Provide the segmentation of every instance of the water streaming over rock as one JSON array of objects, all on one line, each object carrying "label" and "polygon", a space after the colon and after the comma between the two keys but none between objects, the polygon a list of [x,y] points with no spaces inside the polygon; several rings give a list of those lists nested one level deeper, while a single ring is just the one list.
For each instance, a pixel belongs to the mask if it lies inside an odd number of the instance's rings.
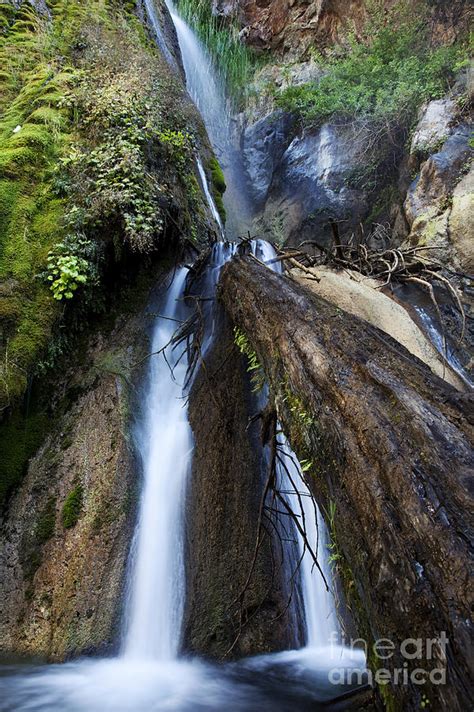
[{"label": "water streaming over rock", "polygon": [[215,203],[210,191],[208,182],[207,177],[201,160],[198,156],[196,160],[199,174],[201,179],[202,187],[209,207],[212,215],[215,221],[219,228],[221,238],[224,239],[224,228],[221,217]]},{"label": "water streaming over rock", "polygon": [[179,651],[181,627],[185,591],[184,580],[184,504],[187,480],[192,456],[192,435],[187,416],[186,402],[183,398],[183,384],[186,377],[187,365],[186,350],[183,354],[170,343],[174,332],[186,315],[184,296],[187,269],[182,268],[177,271],[156,321],[153,334],[142,416],[134,428],[134,443],[142,463],[143,483],[138,521],[132,549],[131,586],[126,622],[127,631],[123,653],[128,657],[167,660],[175,658]]},{"label": "water streaming over rock", "polygon": [[179,15],[172,2],[166,1],[175,26],[186,76],[188,92],[202,115],[213,148],[223,170],[227,185],[224,201],[227,215],[226,226],[227,235],[233,239],[239,236],[246,236],[252,225],[252,208],[240,150],[232,136],[232,119],[224,85],[208,53],[193,31]]},{"label": "water streaming over rock", "polygon": [[456,354],[452,344],[449,339],[444,340],[443,332],[434,316],[430,314],[429,310],[419,304],[414,303],[413,307],[419,318],[426,333],[442,357],[445,358],[449,365],[468,387],[474,388],[474,381],[466,368],[465,368]]},{"label": "water streaming over rock", "polygon": [[154,0],[143,0],[146,13],[149,23],[152,29],[157,44],[166,60],[173,68],[178,69],[177,63],[175,58],[169,47],[165,37],[164,29],[161,24],[160,20],[158,16]]},{"label": "water streaming over rock", "polygon": [[[318,561],[319,569],[315,565],[310,552],[306,549],[302,534],[293,525],[293,535],[296,539],[298,556],[301,561],[300,571],[305,628],[305,644],[311,647],[325,646],[341,639],[341,631],[336,612],[335,599],[333,593],[333,577],[329,561],[327,528],[318,506],[313,500],[299,462],[283,433],[281,431],[277,437],[281,460],[277,461],[277,486],[293,512],[297,513],[304,524],[307,538]],[[271,269],[278,273],[282,272],[281,262],[276,260],[278,254],[270,243],[258,239],[254,244],[255,255]],[[288,577],[292,576],[296,564],[294,556],[289,553],[286,569]]]}]

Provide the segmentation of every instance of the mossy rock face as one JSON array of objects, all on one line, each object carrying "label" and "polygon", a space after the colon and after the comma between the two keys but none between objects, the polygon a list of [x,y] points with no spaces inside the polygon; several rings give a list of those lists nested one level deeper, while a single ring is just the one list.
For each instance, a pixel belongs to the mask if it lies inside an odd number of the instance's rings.
[{"label": "mossy rock face", "polygon": [[[56,340],[66,341],[93,314],[101,313],[108,298],[108,284],[120,282],[123,265],[144,258],[144,253],[158,253],[169,242],[188,238],[196,242],[205,241],[208,229],[203,197],[192,182],[194,149],[202,143],[202,124],[178,77],[172,73],[134,13],[136,2],[112,3],[59,0],[51,5],[48,21],[35,8],[24,3],[18,8],[0,6],[0,77],[0,286],[1,310],[8,318],[0,340],[0,410],[12,409],[20,401],[29,379],[57,348]],[[67,289],[59,298],[50,279],[48,257],[57,254],[62,244],[68,245],[60,256],[88,262],[79,288]],[[6,294],[3,285],[14,285]]]},{"label": "mossy rock face", "polygon": [[[1,513],[9,549],[0,561],[0,634],[3,648],[19,654],[44,656],[55,661],[90,653],[107,654],[115,650],[130,543],[136,521],[138,475],[129,439],[128,398],[139,397],[138,379],[147,366],[149,317],[145,311],[151,283],[165,276],[157,263],[150,266],[147,280],[144,273],[113,305],[114,319],[109,313],[88,328],[94,332],[83,336],[83,343],[76,342],[73,360],[66,355],[61,362],[61,373],[46,375],[31,398],[30,410],[35,413],[34,404],[41,395],[46,400],[48,433],[40,438],[42,445],[33,457],[20,453],[23,478]],[[13,445],[25,428],[23,418],[7,435]],[[0,427],[1,468],[5,445]],[[115,373],[117,362],[121,365],[121,377]]]},{"label": "mossy rock face", "polygon": [[226,220],[226,212],[223,200],[223,196],[227,188],[224,175],[219,163],[215,157],[212,157],[208,163],[211,176],[211,188],[214,202],[224,224]]},{"label": "mossy rock face", "polygon": [[222,170],[216,158],[211,158],[209,162],[209,166],[211,171],[212,183],[213,187],[222,195],[226,190],[227,186],[226,185],[225,178]]},{"label": "mossy rock face", "polygon": [[52,495],[47,501],[38,520],[35,533],[36,539],[39,545],[46,543],[54,534],[55,529],[56,511],[56,498]]},{"label": "mossy rock face", "polygon": [[63,506],[62,513],[62,520],[64,528],[69,529],[76,525],[81,514],[83,502],[83,489],[82,485],[77,485],[68,495]]},{"label": "mossy rock face", "polygon": [[0,460],[0,508],[4,502],[7,496],[20,481],[26,471],[28,462],[40,446],[48,429],[48,421],[46,415],[40,412],[25,417],[18,413],[14,414],[10,420],[2,425],[0,429],[0,450],[2,454]]}]

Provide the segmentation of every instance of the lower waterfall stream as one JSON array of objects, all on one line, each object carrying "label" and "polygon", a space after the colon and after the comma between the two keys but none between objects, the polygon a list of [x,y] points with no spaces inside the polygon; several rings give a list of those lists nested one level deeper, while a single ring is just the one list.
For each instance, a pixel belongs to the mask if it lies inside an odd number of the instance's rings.
[{"label": "lower waterfall stream", "polygon": [[[5,712],[127,712],[219,710],[224,706],[236,712],[259,709],[285,712],[326,709],[331,700],[350,693],[364,678],[365,652],[333,645],[338,633],[333,600],[307,553],[303,557],[301,574],[305,613],[300,611],[306,623],[306,646],[301,649],[269,654],[219,666],[194,658],[180,657],[181,627],[184,603],[184,502],[192,454],[192,439],[182,387],[187,367],[185,359],[178,360],[170,343],[178,321],[185,317],[186,308],[183,301],[187,269],[179,268],[160,303],[160,316],[156,318],[151,341],[151,356],[146,379],[146,392],[141,415],[134,428],[134,438],[141,457],[143,481],[137,526],[131,549],[130,581],[125,614],[122,651],[118,657],[106,659],[87,658],[59,665],[33,666],[4,666],[0,675],[0,711]],[[330,577],[323,523],[309,496],[303,496],[307,519],[313,522],[308,528],[325,576]],[[216,243],[205,277],[205,289],[214,292],[222,265],[235,253],[235,244]],[[211,344],[215,326],[212,304],[208,311],[203,351]],[[258,241],[252,247],[260,259],[270,260],[275,254],[269,244]],[[287,454],[286,467],[289,472],[300,466],[285,439],[280,435],[282,447]],[[288,499],[295,496],[290,485],[284,483],[285,471],[279,470]],[[329,709],[344,710],[346,704],[343,700],[332,703]],[[351,671],[355,673],[356,685],[348,684]],[[165,347],[166,358],[155,353]],[[336,671],[336,679],[331,679],[331,669]]]}]

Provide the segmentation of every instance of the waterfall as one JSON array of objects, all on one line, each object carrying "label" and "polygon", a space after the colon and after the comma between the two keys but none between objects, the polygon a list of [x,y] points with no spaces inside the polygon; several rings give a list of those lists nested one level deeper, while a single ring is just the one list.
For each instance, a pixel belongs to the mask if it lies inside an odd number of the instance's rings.
[{"label": "waterfall", "polygon": [[[125,618],[125,634],[123,653],[124,658],[167,661],[176,659],[179,653],[185,594],[184,530],[184,510],[187,482],[192,460],[193,443],[183,385],[186,381],[188,366],[187,352],[176,348],[170,343],[176,330],[190,312],[184,303],[187,269],[183,267],[176,271],[154,324],[145,389],[144,405],[133,431],[134,446],[140,457],[143,481],[137,526],[131,548],[130,587]],[[236,245],[219,241],[213,247],[200,290],[205,300],[203,310],[205,333],[201,351],[203,357],[212,342],[216,326],[216,311],[213,298],[222,266],[235,253]]]},{"label": "waterfall", "polygon": [[214,149],[219,157],[226,158],[230,142],[230,115],[225,94],[225,89],[219,76],[214,70],[211,60],[207,52],[193,31],[179,15],[171,2],[167,0],[167,5],[176,30],[184,68],[188,93],[198,109],[204,121],[210,139]]},{"label": "waterfall", "polygon": [[224,229],[221,217],[215,203],[210,191],[207,179],[201,159],[197,156],[197,164],[198,170],[201,180],[202,185],[207,202],[212,214],[215,221],[219,227],[221,236],[223,239],[224,235]]},{"label": "waterfall", "polygon": [[[176,659],[179,649],[185,591],[183,550],[184,546],[184,518],[183,513],[187,481],[192,455],[192,436],[183,399],[183,385],[188,365],[186,356],[168,345],[176,328],[186,312],[183,300],[187,270],[181,267],[176,273],[154,327],[148,375],[146,381],[146,397],[141,418],[134,429],[134,442],[142,462],[143,483],[137,527],[132,548],[131,587],[127,616],[127,630],[124,647],[125,657],[163,660]],[[304,552],[304,541],[299,531],[294,532],[300,557],[307,644],[313,646],[328,644],[332,632],[339,632],[332,595],[324,583],[331,581],[326,544],[327,535],[323,519],[310,494],[296,457],[283,435],[279,435],[279,447],[285,463],[277,466],[279,488],[294,512],[299,512],[302,505],[308,539],[317,555],[324,577],[314,564],[309,551]],[[206,297],[204,316],[206,327],[202,352],[204,356],[214,337],[216,326],[216,310],[212,300],[222,267],[235,253],[236,244],[219,242],[213,248],[201,287],[202,295]],[[276,271],[281,271],[280,262],[271,263],[276,256],[274,248],[263,240],[252,241],[252,252]],[[292,481],[298,485],[298,494]],[[164,354],[157,354],[163,348]]]},{"label": "waterfall", "polygon": [[[293,512],[297,513],[304,520],[307,538],[318,560],[319,570],[315,565],[310,552],[306,550],[302,534],[294,527],[293,534],[297,541],[298,557],[301,561],[300,573],[305,623],[305,644],[310,647],[324,646],[340,639],[341,631],[337,617],[334,597],[332,589],[332,574],[328,554],[328,537],[327,528],[318,506],[312,497],[300,465],[285,436],[280,432],[277,438],[278,446],[282,462],[277,461],[277,486]],[[259,240],[254,242],[254,254],[271,269],[278,273],[282,272],[281,262],[275,260],[277,253],[270,243]],[[293,562],[290,555],[286,573],[291,577]],[[282,428],[278,423],[278,431]]]},{"label": "waterfall", "polygon": [[184,67],[188,92],[202,116],[214,151],[224,172],[227,188],[223,198],[227,216],[226,222],[227,234],[233,238],[240,236],[246,236],[252,225],[252,210],[248,186],[240,149],[232,138],[232,121],[224,85],[208,53],[193,31],[179,15],[170,0],[165,0],[176,30]]},{"label": "waterfall", "polygon": [[169,48],[165,38],[164,32],[156,12],[156,8],[154,0],[144,0],[144,7],[157,44],[166,60],[174,69],[178,69],[176,60]]},{"label": "waterfall", "polygon": [[183,512],[186,486],[192,454],[192,436],[182,391],[187,369],[186,353],[182,354],[168,344],[186,311],[183,300],[187,269],[181,268],[176,273],[154,328],[146,387],[146,395],[142,416],[134,430],[135,447],[141,458],[143,482],[138,521],[132,549],[131,588],[128,611],[128,622],[124,650],[124,656],[166,660],[175,658],[179,649],[184,596],[184,521]]}]

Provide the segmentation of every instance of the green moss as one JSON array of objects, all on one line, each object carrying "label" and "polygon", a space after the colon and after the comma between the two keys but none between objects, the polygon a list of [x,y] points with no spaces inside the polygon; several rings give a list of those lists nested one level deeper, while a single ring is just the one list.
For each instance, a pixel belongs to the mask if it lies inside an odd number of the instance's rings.
[{"label": "green moss", "polygon": [[[1,333],[0,372],[0,412],[18,408],[31,378],[52,365],[93,315],[100,313],[108,296],[100,281],[119,283],[124,275],[130,282],[143,261],[133,253],[162,251],[168,214],[185,235],[203,236],[207,226],[201,213],[202,195],[187,177],[192,171],[192,158],[200,127],[181,84],[146,37],[137,17],[130,15],[135,4],[98,0],[56,0],[48,5],[52,15],[47,21],[25,2],[17,9],[0,2],[0,302]],[[87,283],[75,290],[71,305],[56,304],[48,283],[48,257],[67,243],[66,257],[78,256],[88,262]],[[0,502],[19,480],[33,449],[26,434],[20,434],[5,443],[7,455],[0,464]],[[0,445],[16,429],[12,421],[0,426]],[[182,208],[176,217],[176,204]]]},{"label": "green moss", "polygon": [[50,497],[46,503],[40,515],[36,525],[35,533],[35,537],[38,544],[42,545],[48,541],[53,535],[55,530],[56,510],[56,497]]},{"label": "green moss", "polygon": [[47,417],[42,413],[36,413],[25,417],[17,412],[5,423],[0,427],[0,506],[4,503],[8,495],[21,479],[26,471],[28,463],[42,443],[48,427]]},{"label": "green moss", "polygon": [[209,168],[211,176],[211,189],[216,207],[224,223],[226,220],[226,213],[223,199],[223,195],[227,188],[223,172],[216,158],[214,157],[209,160]]},{"label": "green moss", "polygon": [[224,175],[222,170],[216,158],[214,157],[209,160],[209,168],[210,168],[213,187],[220,193],[223,194],[226,190],[226,184]]},{"label": "green moss", "polygon": [[106,500],[102,500],[99,506],[92,522],[92,530],[95,535],[99,534],[103,527],[110,526],[120,518],[121,514],[120,507],[116,504]]},{"label": "green moss", "polygon": [[77,485],[67,496],[62,509],[62,520],[63,526],[67,529],[75,526],[81,514],[83,501],[83,489],[82,485]]}]

